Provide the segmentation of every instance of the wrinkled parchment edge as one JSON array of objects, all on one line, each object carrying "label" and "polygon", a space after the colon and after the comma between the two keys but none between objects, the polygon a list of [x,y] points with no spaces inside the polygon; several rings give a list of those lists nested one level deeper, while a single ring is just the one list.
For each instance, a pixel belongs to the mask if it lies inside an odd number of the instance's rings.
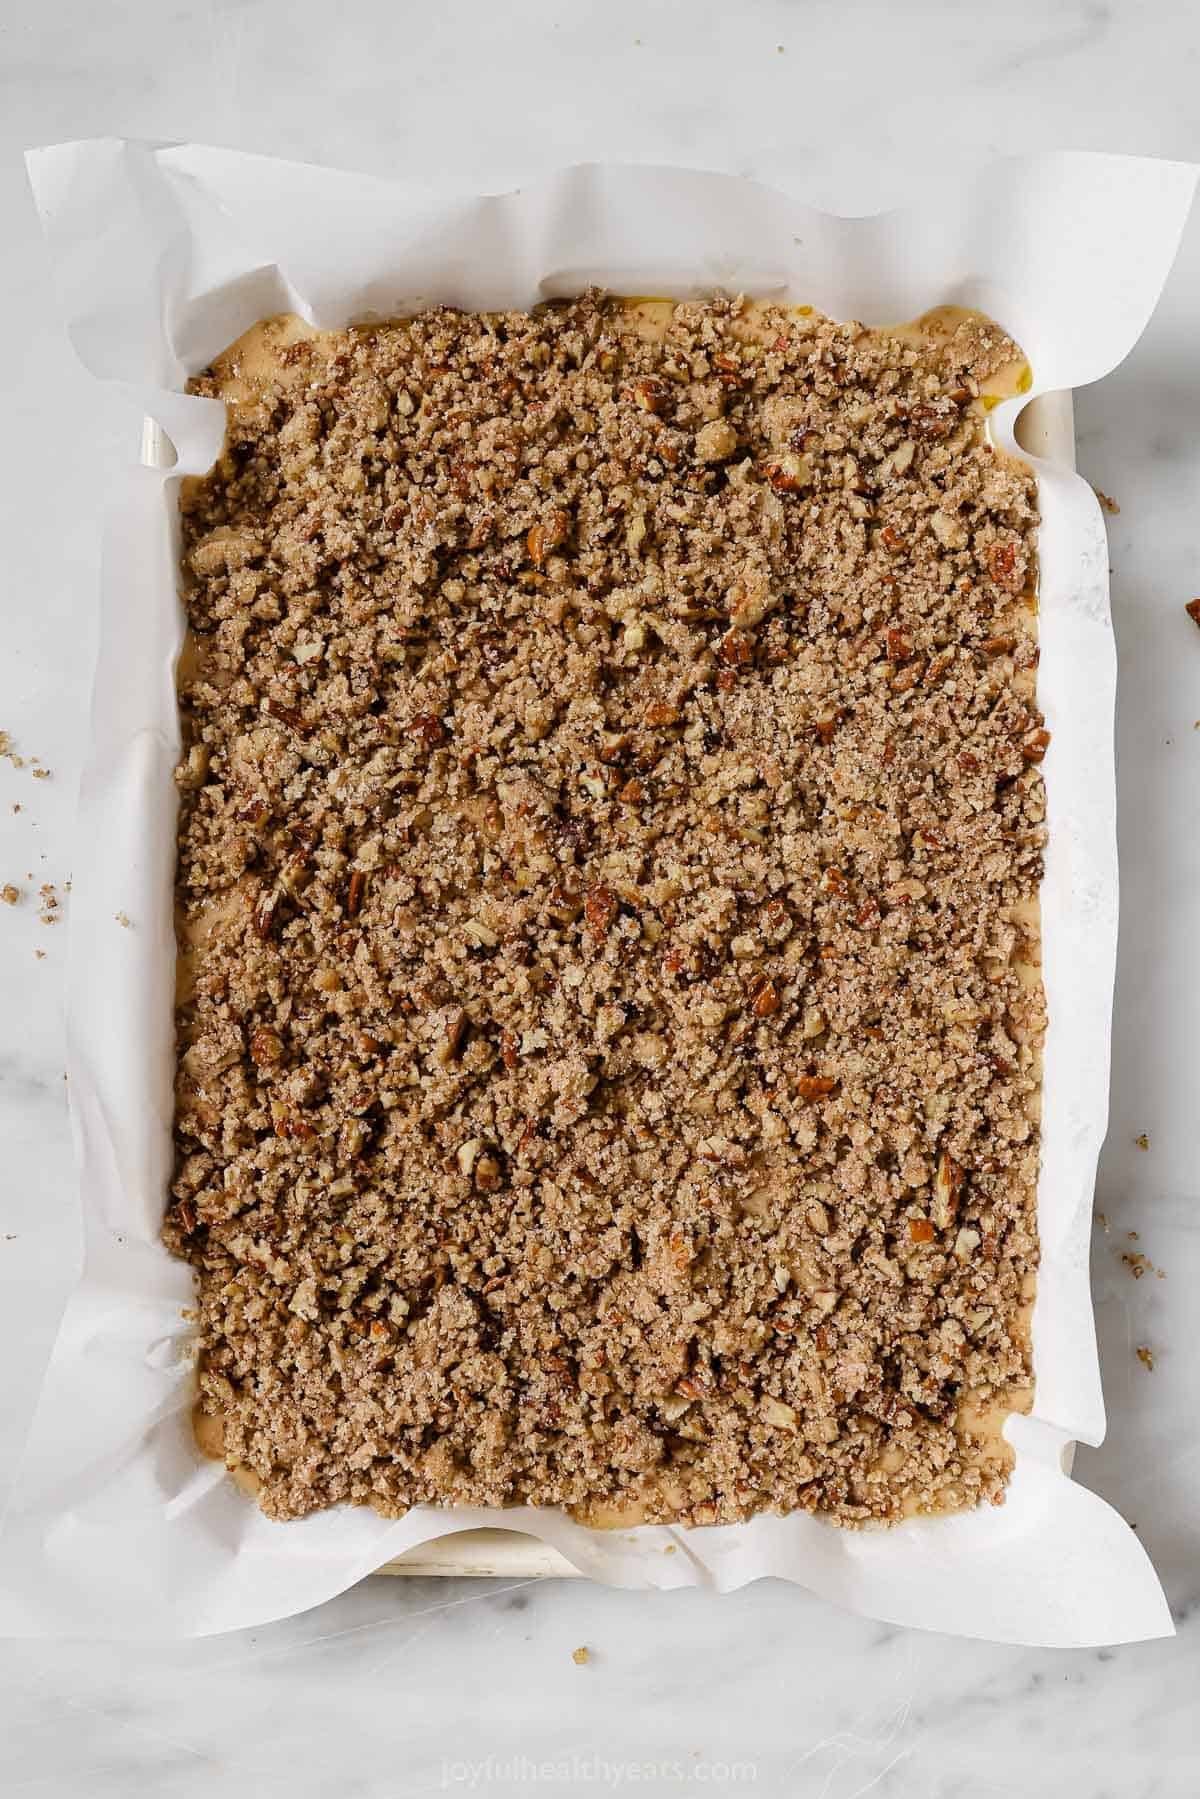
[{"label": "wrinkled parchment edge", "polygon": [[[174,1358],[179,1339],[178,1308],[190,1294],[190,1272],[170,1262],[156,1241],[164,1184],[152,1150],[132,1158],[120,1130],[121,1095],[110,1088],[111,1031],[95,1006],[97,955],[120,960],[120,979],[134,993],[145,1017],[169,1013],[157,991],[163,966],[174,954],[169,901],[163,906],[162,868],[143,852],[146,821],[170,838],[175,794],[162,778],[178,752],[178,734],[158,726],[129,732],[121,716],[131,694],[154,691],[161,699],[172,672],[143,658],[121,627],[123,614],[113,600],[150,576],[138,547],[157,540],[159,571],[164,540],[174,568],[176,537],[174,493],[181,472],[209,467],[220,439],[220,420],[210,407],[144,381],[147,372],[176,383],[182,370],[164,356],[152,372],[139,362],[138,354],[156,339],[152,324],[123,321],[125,335],[108,320],[74,310],[68,293],[67,310],[75,345],[93,372],[124,383],[134,404],[147,406],[181,450],[178,467],[170,476],[132,470],[110,518],[105,559],[104,613],[93,717],[93,754],[81,790],[81,822],[85,845],[75,891],[69,986],[69,1060],[74,1124],[85,1192],[87,1257],[85,1279],[64,1321],[0,1553],[0,1576],[12,1570],[11,1548],[21,1541],[38,1543],[43,1588],[80,1570],[80,1546],[90,1539],[85,1504],[72,1505],[63,1488],[62,1425],[67,1414],[78,1427],[83,1406],[70,1407],[75,1375],[83,1377],[81,1399],[90,1402],[89,1430],[80,1429],[64,1460],[74,1465],[81,1501],[107,1482],[117,1494],[132,1470],[150,1476],[149,1489],[176,1519],[219,1513],[222,1533],[245,1523],[248,1509],[218,1468],[197,1464],[183,1487],[155,1486],[153,1451],[163,1433],[186,1431],[191,1379]],[[1070,1617],[1056,1625],[1043,1619],[1032,1637],[1021,1636],[1019,1578],[1014,1582],[1013,1542],[1025,1528],[1062,1510],[1068,1492],[1074,1509],[1088,1514],[1094,1530],[1116,1526],[1108,1552],[1129,1564],[1131,1549],[1144,1561],[1140,1547],[1102,1501],[1065,1481],[1061,1461],[1073,1438],[1097,1443],[1103,1432],[1087,1271],[1087,1230],[1096,1157],[1103,1137],[1107,1053],[1093,1083],[1090,1126],[1071,1149],[1076,1202],[1062,1214],[1061,1243],[1044,1230],[1043,1269],[1037,1309],[1045,1313],[1057,1251],[1067,1247],[1066,1278],[1056,1300],[1074,1312],[1075,1366],[1059,1395],[1038,1354],[1042,1320],[1035,1311],[1035,1360],[1039,1386],[1033,1418],[1012,1420],[1008,1431],[1018,1450],[1018,1469],[1003,1513],[918,1522],[890,1532],[838,1533],[810,1518],[759,1518],[746,1525],[696,1531],[656,1528],[622,1533],[594,1533],[554,1513],[494,1513],[456,1509],[452,1514],[423,1507],[397,1524],[345,1511],[282,1527],[266,1525],[254,1511],[245,1537],[269,1537],[274,1558],[296,1565],[286,1598],[265,1611],[260,1600],[246,1613],[237,1605],[238,1583],[231,1580],[223,1604],[201,1603],[193,1592],[188,1605],[172,1605],[188,1588],[162,1593],[178,1576],[166,1547],[147,1564],[151,1577],[136,1586],[126,1610],[138,1625],[138,1602],[162,1626],[192,1632],[229,1628],[302,1608],[336,1591],[410,1545],[483,1524],[511,1526],[514,1517],[592,1577],[623,1585],[711,1584],[726,1590],[769,1572],[796,1579],[854,1609],[931,1628],[971,1630],[954,1608],[930,1602],[934,1571],[949,1556],[957,1563],[964,1555],[979,1568],[999,1555],[1011,1604],[1000,1609],[1009,1615],[982,1617],[977,1634],[1032,1641],[1106,1640],[1160,1634],[1171,1626],[1147,1562],[1135,1615],[1083,1626],[1092,1636],[1072,1635]],[[1081,857],[1097,887],[1101,925],[1093,933],[1085,970],[1106,1036],[1115,953],[1115,847],[1112,828],[1112,712],[1115,666],[1107,607],[1107,563],[1103,529],[1094,500],[1082,482],[1045,464],[1036,464],[1041,489],[1043,590],[1043,706],[1055,728],[1054,699],[1063,713],[1046,765],[1052,835],[1044,900],[1064,850]],[[187,257],[187,249],[154,182],[155,175],[204,184],[218,164],[237,167],[260,185],[306,177],[318,180],[327,196],[343,181],[357,183],[364,179],[183,146],[154,152],[140,145],[63,146],[31,157],[31,173],[53,248],[56,204],[73,180],[78,203],[78,171],[97,172],[102,155],[133,158],[139,204],[164,211],[160,232],[164,261]],[[105,1439],[105,1407],[96,1405],[95,1348],[123,1341],[150,1349],[145,1358],[155,1398],[154,1423],[134,1441],[115,1445]],[[1080,793],[1069,769],[1060,765],[1074,721],[1071,694],[1050,694],[1046,666],[1081,653],[1101,678],[1087,692],[1092,721],[1085,757],[1088,785],[1101,803],[1083,806],[1086,819],[1055,818],[1056,797]],[[560,186],[559,205],[592,182],[598,188],[682,188],[695,194],[702,183],[733,187],[763,206],[788,206],[799,222],[816,217],[750,184],[681,171],[571,170],[545,184],[544,196]],[[1150,303],[1166,274],[1182,225],[1194,171],[1118,158],[1067,159],[1025,158],[1015,183],[1037,200],[1039,161],[1047,182],[1062,178],[1064,162],[1106,164],[1106,173],[1137,171],[1137,183],[1154,169],[1171,188],[1178,226],[1165,251]],[[140,920],[128,946],[104,943],[99,928],[104,903],[98,894],[111,880],[115,844],[122,844],[122,907]],[[160,1137],[170,1130],[171,1021],[168,1014],[150,1036],[158,1049],[163,1080],[153,1083],[153,1110]],[[1076,564],[1075,586],[1088,600],[1058,618],[1048,598],[1055,558],[1060,555]],[[1035,333],[993,304],[992,308],[1034,355],[1036,386],[1072,384],[1035,343]],[[353,289],[340,289],[331,316],[329,302],[309,306],[284,275],[281,288],[286,301],[324,324],[343,323],[365,309],[345,312]],[[51,1613],[73,1611],[70,1603],[45,1606],[47,1620],[39,1617],[37,1571],[16,1611],[18,1628],[54,1629]],[[1053,921],[1047,904],[1045,927],[1052,1033],[1047,1043],[1047,1092],[1053,1057]],[[319,1581],[316,1596],[302,1577],[311,1560],[325,1568],[331,1556],[339,1567],[335,1581]],[[1010,446],[1018,404],[1001,409],[994,418],[996,441]],[[116,1227],[130,1224],[125,1210],[132,1196],[142,1224],[153,1226],[136,1245]],[[475,203],[478,213],[495,221],[504,206],[536,205],[534,196]],[[832,1536],[836,1549],[831,1566],[814,1569],[804,1551],[816,1541],[817,1532],[827,1561]],[[506,303],[527,303],[542,292],[542,278],[531,291],[526,278],[521,292],[502,295]],[[270,307],[250,296],[260,286],[247,288],[245,325]],[[823,299],[820,281],[806,280],[805,294],[830,312],[840,310]],[[884,229],[887,220],[837,221],[852,238],[855,227]],[[128,1402],[128,1363],[119,1360],[113,1370]],[[436,202],[415,219],[424,226],[440,217]],[[713,285],[712,269],[697,270],[694,286]],[[89,259],[87,243],[78,261],[86,289]],[[97,1194],[114,1201],[106,1224]],[[260,263],[255,274],[271,284],[271,265]],[[223,327],[209,354],[236,333]],[[905,1566],[887,1578],[886,1565],[902,1557]],[[130,1515],[119,1506],[115,1527],[119,1533]],[[770,281],[737,283],[764,292]],[[1129,348],[1146,320],[1143,316],[1121,353]],[[1003,183],[1002,164],[987,174]],[[163,603],[160,582],[150,602]],[[932,291],[925,304],[948,295]],[[1054,644],[1060,627],[1066,640]],[[204,328],[217,328],[211,315]]]}]

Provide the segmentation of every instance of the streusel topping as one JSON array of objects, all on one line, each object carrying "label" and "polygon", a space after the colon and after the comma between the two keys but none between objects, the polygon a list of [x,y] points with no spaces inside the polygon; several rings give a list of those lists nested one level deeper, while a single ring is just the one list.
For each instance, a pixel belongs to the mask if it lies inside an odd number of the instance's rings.
[{"label": "streusel topping", "polygon": [[847,1525],[1001,1499],[1010,1457],[995,1420],[1028,1400],[1042,1002],[1037,943],[1046,733],[1034,703],[1036,484],[987,442],[986,405],[1021,356],[987,319],[944,312],[897,333],[739,301],[634,306],[593,293],[528,314],[430,313],[331,335],[272,320],[190,385],[231,402],[225,454],[182,500],[190,642],[182,667],[178,1163],[165,1240],[196,1269],[202,1407],[278,1519],[348,1500],[396,1513],[417,1502],[564,1505],[586,1519],[728,1521],[765,1508],[805,1508]]}]

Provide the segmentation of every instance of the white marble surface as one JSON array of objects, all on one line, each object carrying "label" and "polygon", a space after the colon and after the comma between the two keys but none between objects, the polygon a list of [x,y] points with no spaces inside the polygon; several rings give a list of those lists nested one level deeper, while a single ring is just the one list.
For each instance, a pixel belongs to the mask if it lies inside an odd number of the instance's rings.
[{"label": "white marble surface", "polygon": [[[1200,219],[1195,220],[1158,316],[1126,367],[1077,401],[1080,465],[1123,509],[1109,524],[1121,672],[1121,845],[1124,906],[1110,1139],[1103,1159],[1095,1279],[1111,1429],[1101,1451],[1080,1451],[1076,1472],[1135,1521],[1163,1576],[1180,1630],[1175,1641],[1092,1654],[999,1649],[866,1624],[774,1583],[728,1597],[627,1595],[572,1582],[522,1587],[375,1580],[312,1614],[241,1636],[167,1648],[0,1642],[0,1790],[12,1794],[178,1799],[210,1794],[386,1799],[421,1791],[728,1790],[837,1799],[1069,1793],[1072,1799],[1188,1799],[1200,1789],[1200,1369],[1189,1283],[1200,1277],[1196,1138],[1200,954],[1200,639],[1181,608],[1200,588],[1200,356],[1194,326],[1200,289]],[[1067,145],[1200,158],[1200,16],[1183,0],[1020,0],[999,7],[877,0],[579,4],[292,0],[61,0],[0,11],[0,223],[3,235],[0,497],[4,624],[0,725],[55,772],[46,782],[0,762],[0,881],[70,877],[74,791],[85,730],[103,458],[129,424],[77,371],[59,331],[18,153],[27,144],[102,133],[203,139],[388,172],[422,170],[478,190],[584,156],[683,162],[748,172],[845,211],[885,205],[952,156]],[[0,920],[0,1492],[9,1482],[75,1254],[76,1218],[62,1076],[63,925],[41,926],[28,899]],[[1118,1256],[1135,1246],[1167,1273],[1134,1283]],[[1136,1344],[1155,1350],[1153,1374],[1135,1360]]]}]

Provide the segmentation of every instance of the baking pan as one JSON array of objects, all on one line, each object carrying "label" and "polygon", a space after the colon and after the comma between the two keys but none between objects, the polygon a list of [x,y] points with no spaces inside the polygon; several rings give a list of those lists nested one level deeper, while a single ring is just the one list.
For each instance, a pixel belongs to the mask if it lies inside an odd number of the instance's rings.
[{"label": "baking pan", "polygon": [[[414,1577],[581,1578],[579,1570],[551,1546],[519,1531],[489,1528],[459,1531],[420,1545],[375,1571],[379,1574]],[[1076,465],[1072,394],[1058,391],[1034,397],[1021,412],[1015,434],[1020,445],[1032,455],[1071,469]],[[147,466],[165,469],[173,465],[176,454],[168,436],[155,421],[147,417],[143,426],[141,460]]]}]

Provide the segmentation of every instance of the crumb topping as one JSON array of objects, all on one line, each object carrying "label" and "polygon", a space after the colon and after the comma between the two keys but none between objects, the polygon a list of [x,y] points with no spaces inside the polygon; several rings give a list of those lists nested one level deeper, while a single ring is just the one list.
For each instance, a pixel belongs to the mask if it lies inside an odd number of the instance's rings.
[{"label": "crumb topping", "polygon": [[317,336],[286,320],[262,327],[259,364],[230,351],[190,391],[233,400],[224,455],[182,500],[190,644],[181,666],[177,1166],[164,1237],[196,1270],[202,1406],[277,1519],[347,1500],[397,1514],[416,1502],[566,1505],[585,1519],[724,1521],[797,1506],[848,1525],[1002,1499],[1009,1455],[993,1420],[1028,1400],[1043,995],[1037,969],[1046,731],[1035,703],[1035,482],[987,443],[986,401],[1020,352],[986,319],[947,313],[895,334],[739,300],[638,308],[594,293],[526,315],[432,312],[386,325]]}]

